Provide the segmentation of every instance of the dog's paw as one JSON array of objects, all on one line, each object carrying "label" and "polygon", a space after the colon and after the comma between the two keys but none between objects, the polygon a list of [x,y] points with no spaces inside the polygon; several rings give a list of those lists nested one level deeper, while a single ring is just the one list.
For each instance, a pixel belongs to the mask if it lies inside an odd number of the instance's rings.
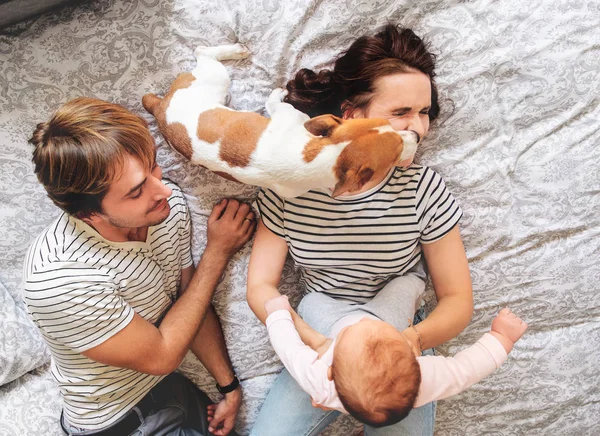
[{"label": "dog's paw", "polygon": [[230,55],[227,59],[244,59],[249,57],[251,53],[248,48],[241,44],[237,43],[232,45]]},{"label": "dog's paw", "polygon": [[246,59],[250,54],[250,52],[244,45],[237,43],[236,44],[232,44],[210,47],[198,46],[194,51],[195,57],[206,56],[213,58],[219,61],[226,60],[231,60]]}]

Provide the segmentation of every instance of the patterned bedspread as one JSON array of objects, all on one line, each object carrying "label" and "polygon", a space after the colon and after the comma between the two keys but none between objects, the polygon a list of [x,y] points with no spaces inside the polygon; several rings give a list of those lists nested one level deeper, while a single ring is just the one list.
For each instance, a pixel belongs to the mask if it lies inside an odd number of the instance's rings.
[{"label": "patterned bedspread", "polygon": [[[271,88],[282,85],[300,67],[322,68],[359,34],[372,31],[391,19],[413,29],[428,40],[438,57],[438,83],[443,111],[419,153],[417,161],[438,170],[464,209],[461,229],[473,277],[475,312],[471,325],[458,337],[437,350],[443,354],[454,353],[477,339],[499,309],[507,304],[530,324],[529,331],[500,370],[465,393],[438,403],[436,435],[600,435],[600,286],[600,4],[595,0],[471,1],[447,0],[195,0],[102,0],[65,8],[0,31],[0,282],[20,307],[21,272],[24,253],[32,239],[58,214],[33,175],[28,138],[37,123],[44,120],[59,104],[78,96],[93,96],[119,103],[148,118],[159,146],[159,160],[168,176],[183,188],[193,215],[195,261],[199,260],[206,240],[205,223],[212,206],[224,196],[253,201],[255,188],[232,183],[190,164],[166,146],[140,102],[145,92],[164,92],[177,74],[194,66],[193,47],[241,41],[252,51],[251,59],[227,63],[232,78],[231,107],[261,112]],[[244,300],[249,247],[245,247],[232,261],[213,301],[221,318],[232,361],[244,387],[244,404],[236,429],[246,435],[281,365],[269,345],[264,327],[255,318]],[[46,366],[0,387],[0,435],[60,435],[57,419],[61,401]],[[209,392],[216,394],[212,380],[194,358],[188,356],[181,370]],[[297,300],[301,293],[292,264],[287,264],[281,285]],[[347,416],[326,431],[330,435],[349,435],[358,429]],[[435,304],[431,288],[427,304]]]}]

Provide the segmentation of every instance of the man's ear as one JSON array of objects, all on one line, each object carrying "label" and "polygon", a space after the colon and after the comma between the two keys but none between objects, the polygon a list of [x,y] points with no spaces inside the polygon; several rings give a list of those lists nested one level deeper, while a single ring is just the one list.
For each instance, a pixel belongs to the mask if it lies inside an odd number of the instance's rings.
[{"label": "man's ear", "polygon": [[342,119],[333,115],[328,114],[315,117],[311,119],[304,123],[304,127],[312,134],[316,136],[321,136],[326,137],[330,136],[334,129],[340,125],[343,121]]},{"label": "man's ear", "polygon": [[335,197],[349,191],[356,191],[362,188],[372,177],[374,173],[374,169],[362,166],[357,173],[354,169],[350,169],[343,174],[342,175],[336,184],[333,191],[332,196]]}]

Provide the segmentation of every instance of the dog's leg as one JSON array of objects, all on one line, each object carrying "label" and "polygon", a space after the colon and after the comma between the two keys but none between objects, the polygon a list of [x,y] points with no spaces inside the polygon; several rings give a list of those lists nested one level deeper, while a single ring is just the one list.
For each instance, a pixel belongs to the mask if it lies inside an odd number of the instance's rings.
[{"label": "dog's leg", "polygon": [[200,46],[196,48],[194,53],[197,59],[200,57],[209,57],[218,61],[229,60],[234,60],[245,59],[250,55],[250,51],[244,46],[238,43],[239,44],[232,44],[209,47],[204,47]]},{"label": "dog's leg", "polygon": [[288,104],[283,102],[283,100],[288,93],[288,91],[281,88],[275,88],[271,93],[265,105],[268,114],[272,117],[278,108],[283,104]]},{"label": "dog's leg", "polygon": [[220,61],[228,59],[242,59],[248,57],[250,53],[243,45],[239,44],[226,45],[211,47],[197,47],[194,52],[197,61],[197,65],[192,72],[193,76],[204,85],[208,85],[213,91],[213,95],[219,104],[225,105],[231,82],[229,75],[225,67]]}]

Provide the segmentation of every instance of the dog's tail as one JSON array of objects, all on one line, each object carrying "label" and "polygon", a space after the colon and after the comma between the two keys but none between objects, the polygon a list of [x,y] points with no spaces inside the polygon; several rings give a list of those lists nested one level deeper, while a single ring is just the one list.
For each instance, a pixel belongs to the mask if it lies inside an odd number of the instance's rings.
[{"label": "dog's tail", "polygon": [[154,94],[150,93],[145,95],[144,95],[142,99],[142,104],[147,111],[153,115],[155,115],[155,111],[156,109],[159,105],[162,100],[161,98]]}]

